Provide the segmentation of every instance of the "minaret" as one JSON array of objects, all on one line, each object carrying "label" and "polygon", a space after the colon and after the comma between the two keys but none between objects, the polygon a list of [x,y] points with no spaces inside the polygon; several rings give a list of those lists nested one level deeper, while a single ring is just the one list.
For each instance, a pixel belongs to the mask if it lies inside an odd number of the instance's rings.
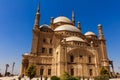
[{"label": "minaret", "polygon": [[100,24],[98,24],[98,29],[99,37],[100,41],[102,39],[103,41],[104,37],[102,30],[102,25]]},{"label": "minaret", "polygon": [[54,18],[55,17],[51,17],[50,25],[51,24],[53,24]]},{"label": "minaret", "polygon": [[75,18],[74,11],[72,11],[72,24],[75,25]]},{"label": "minaret", "polygon": [[102,25],[100,24],[98,24],[98,30],[100,43],[101,53],[101,55],[102,59],[101,57],[102,65],[101,63],[102,66],[107,68],[109,71],[109,62],[107,54],[106,45],[106,39],[105,41],[102,29]]},{"label": "minaret", "polygon": [[83,32],[81,30],[81,25],[79,21],[78,23],[78,29],[81,31],[79,32]]},{"label": "minaret", "polygon": [[50,26],[53,30],[54,28],[53,24],[54,20],[54,17],[51,17]]},{"label": "minaret", "polygon": [[39,28],[40,15],[40,2],[38,5],[38,9],[37,10],[35,19],[34,28],[35,29]]},{"label": "minaret", "polygon": [[39,37],[39,31],[40,31],[39,27],[40,23],[39,25],[40,19],[40,4],[39,2],[38,7],[36,14],[34,26],[33,31],[33,37],[32,42],[31,55],[38,55],[38,51]]}]

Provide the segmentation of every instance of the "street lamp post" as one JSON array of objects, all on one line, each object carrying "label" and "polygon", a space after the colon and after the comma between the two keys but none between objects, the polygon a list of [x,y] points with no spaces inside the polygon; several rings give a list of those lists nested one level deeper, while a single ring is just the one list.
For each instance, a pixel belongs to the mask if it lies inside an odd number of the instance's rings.
[{"label": "street lamp post", "polygon": [[118,71],[120,74],[120,66],[118,66],[119,71]]},{"label": "street lamp post", "polygon": [[13,62],[12,69],[12,76],[13,74],[13,73],[15,62]]},{"label": "street lamp post", "polygon": [[9,66],[9,64],[4,65],[6,66],[5,73],[5,77],[7,75],[7,71]]}]

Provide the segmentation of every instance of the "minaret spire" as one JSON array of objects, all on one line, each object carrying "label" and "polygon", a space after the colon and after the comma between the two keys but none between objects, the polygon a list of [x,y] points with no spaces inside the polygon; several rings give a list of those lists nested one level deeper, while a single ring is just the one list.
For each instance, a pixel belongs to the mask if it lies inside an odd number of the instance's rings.
[{"label": "minaret spire", "polygon": [[40,1],[38,4],[37,12],[40,13]]},{"label": "minaret spire", "polygon": [[78,24],[78,28],[81,32],[81,25],[79,21]]},{"label": "minaret spire", "polygon": [[34,28],[34,29],[39,28],[40,15],[40,3],[38,3],[38,6],[35,19]]},{"label": "minaret spire", "polygon": [[72,11],[72,22],[74,26],[75,24],[75,18],[74,11]]}]

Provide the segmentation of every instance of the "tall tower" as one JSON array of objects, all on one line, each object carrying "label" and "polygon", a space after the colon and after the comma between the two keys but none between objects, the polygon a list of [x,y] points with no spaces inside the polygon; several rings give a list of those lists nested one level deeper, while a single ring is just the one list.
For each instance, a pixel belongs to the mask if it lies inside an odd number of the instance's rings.
[{"label": "tall tower", "polygon": [[109,71],[109,60],[107,55],[106,44],[106,39],[105,41],[102,29],[102,25],[100,24],[98,24],[98,30],[100,43],[101,55],[102,57],[101,62],[102,60],[101,66],[107,68]]},{"label": "tall tower", "polygon": [[75,25],[75,18],[74,11],[72,11],[72,24]]},{"label": "tall tower", "polygon": [[38,49],[39,36],[39,30],[40,32],[39,28],[40,14],[40,4],[39,2],[37,12],[36,13],[34,26],[33,31],[33,36],[32,43],[31,54],[33,55],[37,55],[38,54],[37,47]]},{"label": "tall tower", "polygon": [[40,15],[40,4],[39,2],[38,7],[36,14],[34,26],[34,29],[38,29],[39,27]]},{"label": "tall tower", "polygon": [[100,24],[98,24],[98,28],[99,38],[100,40],[104,40],[104,37],[102,29],[102,25]]}]

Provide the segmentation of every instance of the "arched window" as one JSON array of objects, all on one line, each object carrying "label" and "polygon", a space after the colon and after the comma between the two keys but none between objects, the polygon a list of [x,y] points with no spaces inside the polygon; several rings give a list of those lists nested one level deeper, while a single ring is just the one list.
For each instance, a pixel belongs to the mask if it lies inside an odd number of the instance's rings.
[{"label": "arched window", "polygon": [[74,56],[72,55],[70,55],[70,62],[74,62]]},{"label": "arched window", "polygon": [[46,50],[43,46],[42,48],[42,53],[45,53],[45,49]]},{"label": "arched window", "polygon": [[46,39],[44,37],[43,42],[46,43]]},{"label": "arched window", "polygon": [[81,55],[78,57],[83,58],[83,56]]},{"label": "arched window", "polygon": [[53,51],[52,48],[49,48],[49,54],[52,54]]},{"label": "arched window", "polygon": [[93,74],[93,70],[91,69],[89,69],[89,75],[92,76]]},{"label": "arched window", "polygon": [[51,75],[51,69],[48,69],[48,75]]},{"label": "arched window", "polygon": [[71,68],[70,73],[73,77],[74,75],[74,70],[75,69]]},{"label": "arched window", "polygon": [[43,66],[41,66],[40,71],[40,75],[43,75],[44,74],[44,70]]},{"label": "arched window", "polygon": [[52,39],[50,39],[50,44],[52,44]]},{"label": "arched window", "polygon": [[89,56],[88,59],[88,63],[91,63],[92,61],[91,56]]}]

